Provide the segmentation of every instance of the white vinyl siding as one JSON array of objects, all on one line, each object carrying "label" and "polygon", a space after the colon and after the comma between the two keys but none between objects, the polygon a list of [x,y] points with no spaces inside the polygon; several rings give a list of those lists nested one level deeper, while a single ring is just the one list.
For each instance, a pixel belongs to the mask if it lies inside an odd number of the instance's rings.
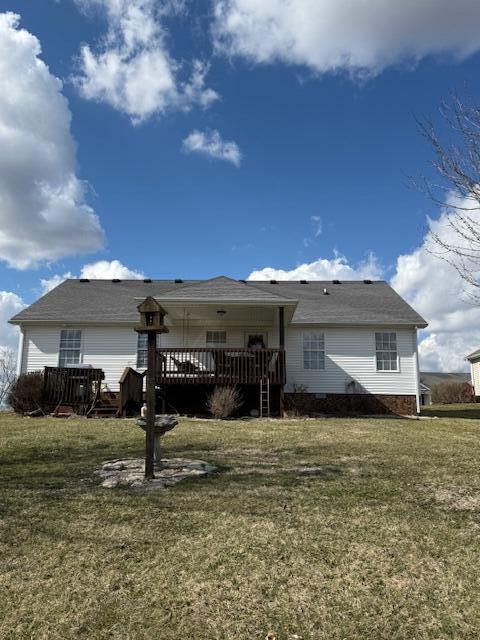
[{"label": "white vinyl siding", "polygon": [[304,369],[303,334],[307,331],[316,331],[316,327],[304,328],[291,326],[286,328],[286,354],[287,382],[286,391],[293,391],[293,385],[305,387],[308,393],[348,393],[352,387],[351,382],[355,381],[356,392],[365,393],[395,395],[415,395],[417,391],[416,382],[415,329],[392,329],[397,335],[398,371],[377,371],[376,362],[376,347],[375,334],[379,329],[362,327],[340,328],[334,327],[321,330],[325,335],[325,368],[322,370]]},{"label": "white vinyl siding", "polygon": [[321,369],[325,369],[325,338],[324,333],[311,331],[303,333],[303,357],[304,369],[312,369],[316,370]]},{"label": "white vinyl siding", "polygon": [[480,396],[480,360],[471,363],[471,380],[474,390],[475,396]]},{"label": "white vinyl siding", "polygon": [[[376,371],[376,350],[375,333],[385,331],[380,328],[323,328],[325,351],[325,369],[304,369],[303,336],[304,332],[318,332],[319,328],[312,325],[308,327],[286,326],[287,391],[291,391],[294,384],[307,387],[307,391],[313,393],[345,393],[347,381],[355,380],[366,393],[381,394],[416,394],[415,330],[393,327],[388,330],[396,333],[399,371]],[[114,391],[118,390],[118,382],[125,367],[137,368],[137,348],[138,334],[130,327],[106,326],[79,326],[82,333],[82,362],[103,369],[105,373],[105,383]],[[52,327],[44,325],[32,327],[24,326],[25,335],[22,362],[22,372],[38,370],[46,366],[58,366],[60,334],[62,326]],[[186,333],[181,326],[172,326],[169,333],[161,335],[161,347],[194,347],[205,348],[206,328],[201,326],[191,326]],[[218,329],[226,331],[226,347],[244,347],[246,334],[268,333],[270,348],[278,347],[278,327],[259,327],[252,324],[243,326],[225,326]]]},{"label": "white vinyl siding", "polygon": [[[118,391],[119,387],[118,383],[125,367],[137,368],[137,357],[138,335],[132,327],[104,326],[81,326],[82,336],[82,363],[103,369],[105,376],[105,382],[112,391]],[[22,361],[22,372],[41,370],[46,366],[58,367],[60,335],[62,327],[39,326],[32,327],[24,326],[24,345]],[[173,326],[169,333],[158,335],[160,347],[192,347],[205,348],[206,331],[204,327],[198,326],[190,327],[184,332],[181,326]],[[226,347],[244,347],[245,331],[252,333],[259,333],[263,331],[254,326],[248,327],[228,327],[219,331],[226,331]],[[278,346],[278,329],[269,328],[273,341],[272,346]]]}]

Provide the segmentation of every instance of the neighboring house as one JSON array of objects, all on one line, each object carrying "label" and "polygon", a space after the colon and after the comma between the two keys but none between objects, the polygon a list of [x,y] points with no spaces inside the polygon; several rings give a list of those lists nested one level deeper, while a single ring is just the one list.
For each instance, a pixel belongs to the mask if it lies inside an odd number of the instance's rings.
[{"label": "neighboring house", "polygon": [[470,354],[466,358],[470,364],[471,376],[471,383],[474,389],[474,394],[476,398],[480,398],[480,349]]},{"label": "neighboring house", "polygon": [[420,372],[420,376],[421,406],[427,406],[432,404],[432,388],[436,385],[448,382],[457,383],[470,383],[470,375],[467,373],[460,373],[454,372],[450,373],[446,372]]},{"label": "neighboring house", "polygon": [[420,402],[417,343],[417,330],[428,325],[386,282],[358,281],[240,281],[222,277],[201,281],[165,280],[150,281],[67,280],[9,321],[20,326],[18,373],[32,371],[48,366],[89,365],[103,369],[107,386],[116,393],[125,366],[144,371],[146,364],[146,338],[134,332],[139,319],[137,305],[148,296],[153,296],[165,310],[169,333],[159,336],[157,381],[168,397],[183,398],[197,396],[216,384],[235,384],[243,388],[247,404],[258,406],[261,384],[269,387],[272,413],[282,411],[283,402],[306,396],[318,412],[356,410],[369,413],[390,412],[412,414],[419,410]]}]

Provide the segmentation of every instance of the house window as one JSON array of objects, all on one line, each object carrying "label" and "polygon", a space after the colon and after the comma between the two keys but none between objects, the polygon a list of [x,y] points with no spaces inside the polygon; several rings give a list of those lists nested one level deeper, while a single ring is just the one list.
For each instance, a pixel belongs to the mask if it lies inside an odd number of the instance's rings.
[{"label": "house window", "polygon": [[[148,365],[148,334],[139,333],[137,339],[137,369],[146,369]],[[156,334],[156,347],[159,348],[160,346],[160,334]]]},{"label": "house window", "polygon": [[226,331],[206,331],[206,346],[213,348],[223,348],[226,344]]},{"label": "house window", "polygon": [[66,329],[61,331],[60,335],[59,358],[59,367],[65,367],[71,365],[80,364],[81,335],[81,331],[79,330]]},{"label": "house window", "polygon": [[313,332],[308,332],[303,334],[303,349],[304,369],[325,369],[325,341],[323,333]]},{"label": "house window", "polygon": [[375,334],[376,348],[376,357],[377,371],[398,371],[398,362],[397,339],[395,332],[383,332]]}]

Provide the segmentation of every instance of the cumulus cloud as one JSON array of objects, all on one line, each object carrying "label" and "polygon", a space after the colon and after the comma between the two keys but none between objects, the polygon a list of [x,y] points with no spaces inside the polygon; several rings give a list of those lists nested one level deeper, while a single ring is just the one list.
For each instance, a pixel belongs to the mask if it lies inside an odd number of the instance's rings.
[{"label": "cumulus cloud", "polygon": [[480,3],[476,0],[368,0],[360,2],[356,0],[214,0],[214,36],[217,49],[229,55],[241,56],[258,63],[281,62],[306,66],[318,73],[346,70],[352,74],[371,75],[378,73],[388,66],[403,62],[414,63],[427,56],[447,54],[459,58],[464,58],[480,50]]},{"label": "cumulus cloud", "polygon": [[62,275],[58,274],[54,275],[50,278],[45,279],[41,279],[41,289],[42,295],[47,293],[67,279],[74,278],[103,279],[112,279],[116,278],[125,280],[130,279],[143,279],[144,275],[142,272],[130,269],[117,260],[108,261],[102,260],[97,262],[84,265],[82,268],[79,276],[75,276],[71,272],[67,272]]},{"label": "cumulus cloud", "polygon": [[160,114],[173,109],[187,110],[196,105],[206,108],[218,98],[218,94],[204,83],[209,67],[199,60],[192,60],[189,75],[179,62],[174,59],[168,49],[168,34],[163,23],[166,17],[183,9],[183,3],[178,1],[160,2],[153,0],[76,0],[78,5],[85,10],[98,9],[104,12],[108,25],[106,35],[96,50],[86,43],[80,50],[80,70],[75,82],[82,96],[88,99],[106,103],[129,116],[135,124],[141,122],[156,114]]},{"label": "cumulus cloud", "polygon": [[8,324],[8,320],[17,313],[21,311],[26,305],[20,296],[12,292],[0,291],[0,351],[6,348],[11,348],[17,351],[18,339],[18,327]]},{"label": "cumulus cloud", "polygon": [[329,280],[333,279],[356,280],[370,279],[377,280],[383,278],[383,269],[374,254],[370,253],[365,260],[356,265],[350,265],[346,257],[335,251],[333,259],[320,258],[310,263],[304,263],[290,270],[285,270],[272,267],[266,267],[252,272],[247,279],[252,280],[268,280],[272,279],[285,280]]},{"label": "cumulus cloud", "polygon": [[448,204],[437,220],[428,220],[429,228],[421,245],[411,253],[399,256],[396,266],[396,272],[391,281],[392,286],[421,314],[429,321],[429,334],[420,342],[419,351],[423,368],[445,371],[454,371],[468,368],[463,359],[467,354],[480,347],[480,305],[471,296],[479,293],[462,280],[455,268],[435,255],[436,248],[431,239],[432,232],[449,244],[458,243],[458,235],[449,223],[452,205],[469,209],[469,216],[480,224],[480,213],[474,202],[451,195]]},{"label": "cumulus cloud", "polygon": [[95,251],[103,246],[104,236],[98,217],[85,202],[84,184],[76,176],[75,144],[70,131],[71,115],[67,101],[63,95],[61,82],[51,74],[40,57],[41,49],[38,39],[27,31],[19,28],[19,16],[12,13],[2,13],[0,17],[0,184],[0,259],[6,261],[9,266],[20,269],[33,268],[46,261],[53,261],[69,255]]}]

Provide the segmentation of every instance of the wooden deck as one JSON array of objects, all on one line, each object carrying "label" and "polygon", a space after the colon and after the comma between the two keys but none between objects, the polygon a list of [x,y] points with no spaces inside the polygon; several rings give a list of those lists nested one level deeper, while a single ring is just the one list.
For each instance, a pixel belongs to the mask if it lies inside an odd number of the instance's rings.
[{"label": "wooden deck", "polygon": [[163,348],[157,350],[156,383],[160,385],[179,384],[222,384],[226,385],[247,384],[258,384],[262,381],[268,381],[272,385],[285,385],[285,349],[212,348]]}]

